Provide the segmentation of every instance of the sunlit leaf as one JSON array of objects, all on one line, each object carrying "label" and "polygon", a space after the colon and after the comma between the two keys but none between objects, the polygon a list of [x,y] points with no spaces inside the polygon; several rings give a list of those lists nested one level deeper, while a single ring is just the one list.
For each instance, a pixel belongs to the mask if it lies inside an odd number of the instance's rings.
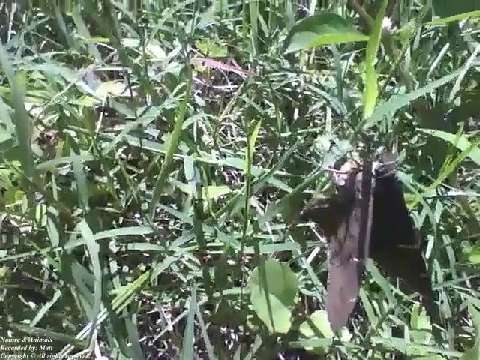
[{"label": "sunlit leaf", "polygon": [[411,336],[415,343],[423,343],[428,344],[431,337],[432,326],[429,317],[424,309],[417,304],[415,304],[412,310],[410,322],[411,330]]},{"label": "sunlit leaf", "polygon": [[322,336],[327,338],[331,338],[335,335],[330,326],[327,313],[325,310],[317,310],[310,315],[309,319],[301,324],[299,330],[302,335],[308,338],[315,336]]},{"label": "sunlit leaf", "polygon": [[79,224],[79,229],[85,241],[91,260],[93,270],[94,280],[93,278],[94,286],[94,304],[93,309],[92,320],[96,318],[99,313],[101,308],[102,298],[102,268],[100,258],[100,248],[99,244],[95,241],[94,236],[90,228],[85,220],[81,220],[83,221]]},{"label": "sunlit leaf", "polygon": [[388,116],[393,116],[394,113],[403,107],[409,104],[413,101],[421,97],[434,91],[438,88],[456,79],[462,71],[462,68],[446,75],[439,79],[429,83],[421,88],[406,94],[395,95],[387,101],[379,103],[370,117],[361,123],[364,130],[378,123]]},{"label": "sunlit leaf", "polygon": [[117,81],[104,81],[106,82],[101,82],[95,90],[95,95],[101,99],[105,99],[109,96],[118,97],[130,97],[130,93],[128,88],[123,82]]},{"label": "sunlit leaf", "polygon": [[365,87],[363,96],[364,110],[363,117],[365,119],[371,116],[376,104],[378,96],[378,90],[377,73],[375,69],[375,62],[380,43],[382,31],[382,23],[388,2],[387,0],[383,0],[375,20],[371,35],[368,41],[367,46],[365,65]]},{"label": "sunlit leaf", "polygon": [[272,333],[287,333],[291,326],[291,312],[296,300],[298,288],[298,284],[296,276],[290,269],[288,265],[270,259],[265,261],[264,265],[256,268],[252,273],[249,280],[250,298],[252,306],[257,315]]},{"label": "sunlit leaf", "polygon": [[228,54],[228,50],[226,46],[210,39],[203,39],[205,40],[200,40],[196,42],[196,45],[205,56],[213,58],[219,58],[226,57]]},{"label": "sunlit leaf", "polygon": [[458,21],[462,21],[467,19],[480,17],[480,10],[475,10],[477,11],[473,11],[451,16],[439,18],[425,24],[425,25],[429,26],[440,25],[445,25],[449,23]]},{"label": "sunlit leaf", "polygon": [[33,156],[31,143],[32,129],[32,125],[31,120],[25,108],[25,78],[19,73],[16,74],[10,63],[7,53],[2,45],[0,43],[0,67],[6,75],[11,88],[14,111],[14,120],[18,144],[20,148],[21,152],[20,158],[24,172],[27,177],[32,177],[33,173]]},{"label": "sunlit leaf", "polygon": [[367,41],[368,37],[355,29],[351,22],[343,18],[336,14],[330,13],[323,13],[323,14],[307,17],[292,27],[286,41],[286,52],[288,53],[300,50],[305,50],[326,45],[352,42],[363,41]]},{"label": "sunlit leaf", "polygon": [[468,254],[468,258],[469,262],[476,265],[480,264],[480,246],[475,246]]},{"label": "sunlit leaf", "polygon": [[469,138],[464,135],[460,135],[454,134],[439,130],[429,129],[417,129],[420,131],[425,133],[436,137],[448,142],[456,147],[461,151],[465,151],[470,148],[472,148],[467,156],[478,165],[480,165],[480,148],[474,144],[470,142]]},{"label": "sunlit leaf", "polygon": [[195,340],[194,327],[194,322],[197,305],[196,292],[196,288],[194,285],[192,288],[189,307],[187,320],[183,338],[182,350],[180,358],[182,360],[189,360],[194,359],[194,344]]}]

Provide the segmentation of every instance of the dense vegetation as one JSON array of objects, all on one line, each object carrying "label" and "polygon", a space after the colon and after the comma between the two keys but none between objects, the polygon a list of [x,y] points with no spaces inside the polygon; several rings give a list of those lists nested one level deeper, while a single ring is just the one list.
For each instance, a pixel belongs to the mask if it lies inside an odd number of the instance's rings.
[{"label": "dense vegetation", "polygon": [[[1,2],[0,16],[0,337],[52,338],[56,352],[120,359],[235,359],[334,358],[357,359],[414,358],[431,359],[452,358],[477,359],[480,355],[480,302],[479,298],[480,232],[480,136],[480,4],[475,0],[334,1],[250,0],[122,2],[89,0],[59,7],[50,2]],[[329,168],[348,158],[369,156],[382,147],[399,153],[398,172],[415,224],[423,236],[425,258],[437,300],[438,321],[429,318],[415,295],[405,294],[373,264],[367,266],[357,307],[348,328],[334,335],[325,314],[327,243],[314,224],[298,222],[298,214],[310,198],[332,194]]]}]

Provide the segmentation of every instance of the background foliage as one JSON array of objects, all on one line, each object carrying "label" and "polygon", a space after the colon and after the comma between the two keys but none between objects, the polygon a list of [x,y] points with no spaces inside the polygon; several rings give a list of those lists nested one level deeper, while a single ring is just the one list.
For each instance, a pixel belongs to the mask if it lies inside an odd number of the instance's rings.
[{"label": "background foliage", "polygon": [[[116,2],[106,0],[66,4],[5,2],[0,5],[0,273],[1,291],[0,336],[34,335],[53,338],[60,354],[91,353],[97,358],[166,359],[170,358],[265,359],[291,356],[345,358],[478,358],[480,347],[475,331],[480,329],[478,274],[480,260],[479,185],[480,42],[478,1],[293,1],[289,0]],[[368,267],[352,325],[334,337],[325,315],[326,242],[312,224],[296,224],[298,212],[311,196],[326,196],[333,190],[326,169],[354,152],[373,153],[382,146],[399,150],[401,177],[414,221],[425,239],[425,256],[437,298],[441,322],[433,325],[414,296],[404,294],[372,265]]]}]

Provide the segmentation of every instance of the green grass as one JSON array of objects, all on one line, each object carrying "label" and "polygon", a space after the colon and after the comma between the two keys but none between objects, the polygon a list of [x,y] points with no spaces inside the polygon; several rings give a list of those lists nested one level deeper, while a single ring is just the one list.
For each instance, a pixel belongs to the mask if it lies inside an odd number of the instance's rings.
[{"label": "green grass", "polygon": [[[154,359],[165,353],[171,358],[240,359],[270,359],[294,347],[309,350],[319,358],[378,359],[406,357],[426,359],[456,358],[469,359],[478,357],[479,259],[480,209],[478,168],[480,113],[478,9],[418,1],[405,1],[392,11],[385,1],[364,1],[363,7],[346,6],[344,1],[312,1],[305,7],[289,0],[263,1],[165,1],[138,3],[89,0],[73,7],[1,7],[0,51],[0,336],[52,337],[55,350],[63,355],[96,351],[115,359]],[[399,150],[401,178],[413,217],[424,238],[426,258],[442,323],[434,324],[424,315],[417,297],[403,293],[372,264],[365,273],[359,303],[349,329],[333,340],[324,316],[327,247],[322,236],[311,225],[298,223],[298,213],[312,196],[327,196],[333,190],[327,169],[355,153],[368,157],[381,146]],[[276,261],[287,264],[296,282],[266,281],[266,265],[275,267]],[[381,30],[383,11],[394,21],[394,28]],[[286,320],[280,334],[272,333],[278,322]],[[286,304],[278,294],[291,291]],[[307,13],[316,17],[300,22]],[[278,305],[278,318],[272,311]]]}]

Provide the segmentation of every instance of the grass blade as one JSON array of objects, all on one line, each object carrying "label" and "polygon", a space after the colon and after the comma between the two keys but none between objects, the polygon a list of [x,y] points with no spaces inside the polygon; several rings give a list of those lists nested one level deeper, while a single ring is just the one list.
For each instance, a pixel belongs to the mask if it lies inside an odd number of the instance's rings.
[{"label": "grass blade", "polygon": [[14,110],[14,119],[18,144],[20,148],[20,159],[24,173],[27,178],[31,179],[33,175],[33,155],[31,145],[32,124],[29,116],[25,108],[25,87],[24,78],[20,75],[15,73],[8,59],[8,55],[3,46],[0,43],[0,65],[6,75],[11,88],[12,99]]},{"label": "grass blade", "polygon": [[183,125],[187,112],[188,105],[191,94],[193,77],[192,71],[188,63],[185,68],[187,77],[186,82],[186,89],[184,97],[176,115],[174,127],[170,137],[166,155],[159,172],[149,207],[149,215],[152,220],[153,218],[156,207],[167,178],[174,155],[177,149]]},{"label": "grass blade", "polygon": [[81,158],[77,155],[72,156],[72,166],[74,175],[76,182],[77,191],[80,205],[85,213],[88,209],[88,189],[87,180],[83,164],[80,159]]},{"label": "grass blade", "polygon": [[182,352],[180,358],[182,360],[190,360],[194,359],[194,343],[195,339],[194,330],[194,322],[197,305],[196,298],[196,287],[197,286],[193,285],[190,299],[189,310],[184,335],[182,348]]},{"label": "grass blade", "polygon": [[95,240],[93,233],[88,225],[84,219],[80,224],[79,228],[84,239],[89,252],[92,264],[94,279],[94,300],[93,313],[95,317],[92,320],[96,318],[100,312],[102,295],[102,269],[99,256],[100,248],[99,244]]},{"label": "grass blade", "polygon": [[426,23],[425,25],[427,26],[446,25],[452,22],[462,21],[468,19],[473,18],[480,17],[480,10],[476,10],[474,11],[468,12],[455,15],[443,18],[436,19]]},{"label": "grass blade", "polygon": [[471,143],[468,138],[464,135],[453,134],[439,130],[429,129],[417,129],[422,132],[441,139],[453,145],[462,152],[470,149],[470,151],[467,155],[470,159],[480,166],[480,148],[474,144]]},{"label": "grass blade", "polygon": [[377,74],[375,68],[376,57],[380,44],[382,32],[382,24],[388,0],[383,0],[380,7],[367,45],[365,65],[365,87],[363,97],[363,103],[364,107],[363,118],[365,119],[371,116],[375,108],[379,92],[378,87]]},{"label": "grass blade", "polygon": [[432,82],[421,88],[407,94],[397,95],[385,102],[379,104],[375,109],[370,117],[361,122],[360,127],[365,130],[373,126],[381,121],[388,116],[392,116],[396,111],[409,104],[413,101],[432,92],[457,78],[463,69],[458,69],[452,73]]}]

